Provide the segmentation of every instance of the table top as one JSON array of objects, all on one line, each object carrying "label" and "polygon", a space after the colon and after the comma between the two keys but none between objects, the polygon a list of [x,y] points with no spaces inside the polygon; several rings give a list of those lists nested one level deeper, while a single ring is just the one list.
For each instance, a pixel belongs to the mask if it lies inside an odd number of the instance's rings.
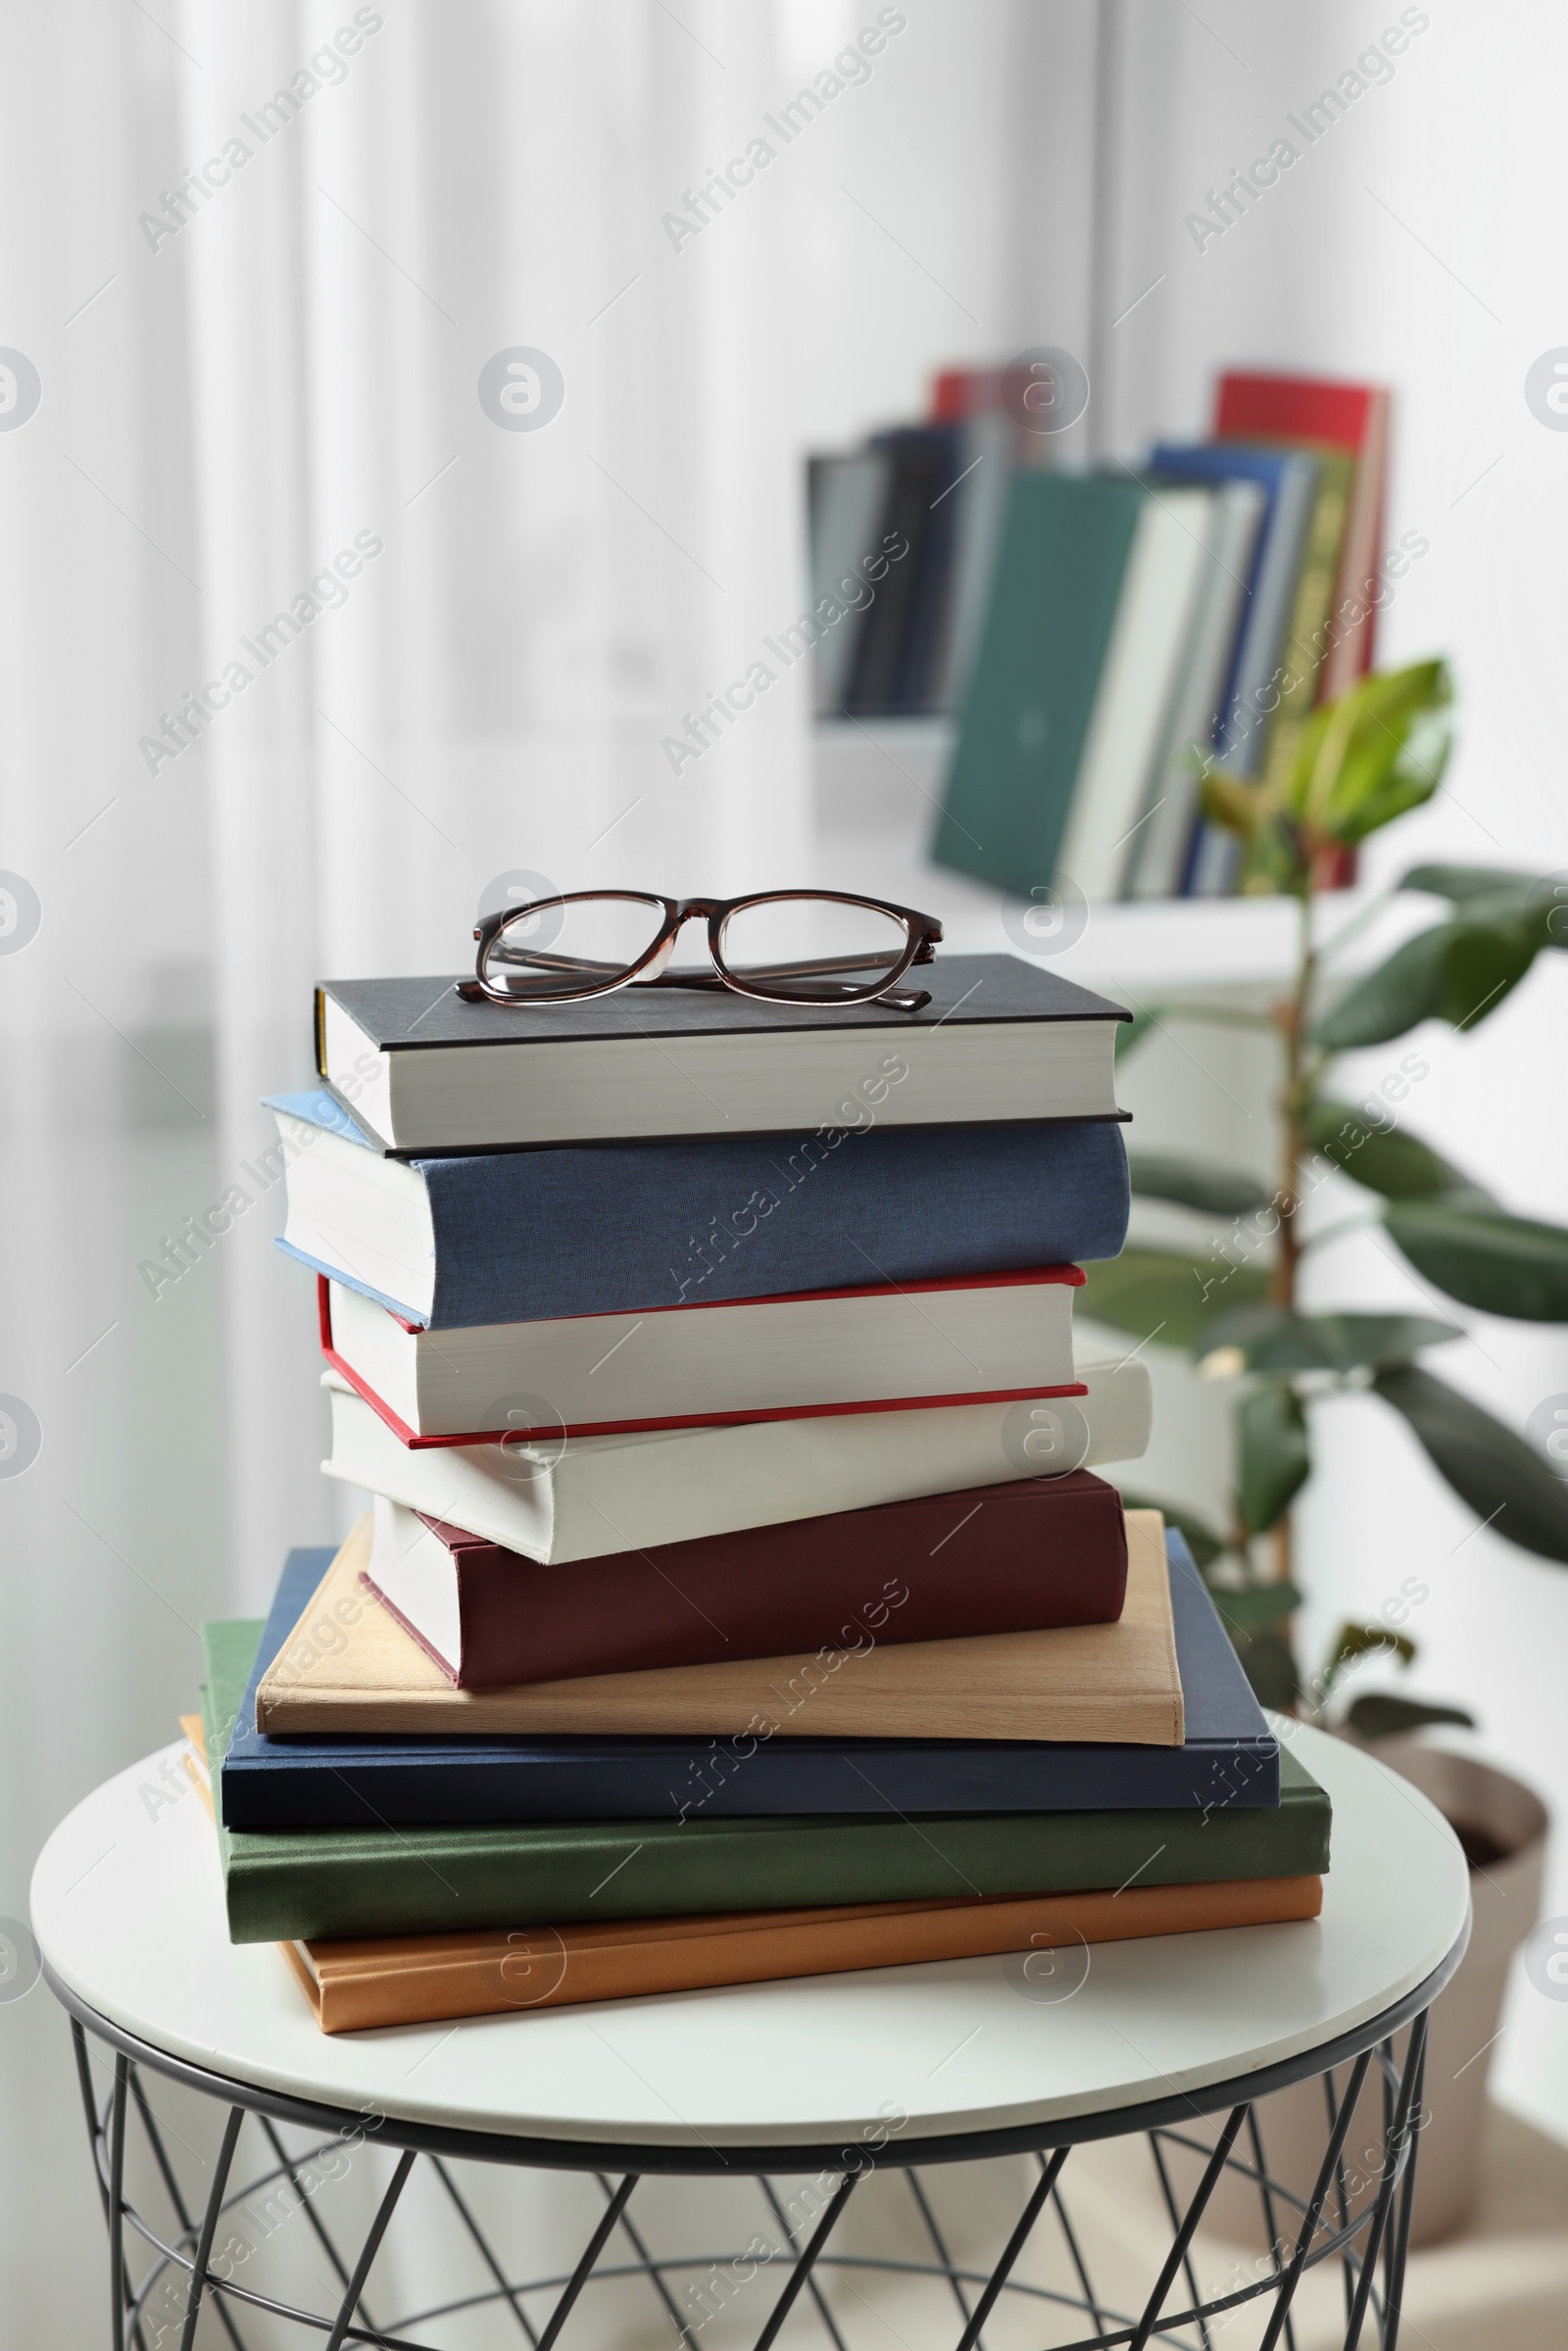
[{"label": "table top", "polygon": [[1277,1724],[1334,1801],[1333,1859],[1319,1921],[1150,1938],[1062,1954],[1056,1973],[1029,1981],[1021,1953],[329,2036],[322,2033],[276,1947],[228,1943],[214,1828],[170,1747],[95,1789],[55,1831],[37,1862],[30,1898],[33,1929],[55,1979],[111,2024],[174,2058],[269,2092],[435,2128],[568,2142],[669,2148],[811,2147],[891,2131],[904,2140],[1004,2131],[1112,2112],[1236,2080],[1330,2043],[1390,2009],[1444,1965],[1467,1928],[1467,1864],[1451,1831],[1425,1797],[1363,1752],[1301,1725]]}]

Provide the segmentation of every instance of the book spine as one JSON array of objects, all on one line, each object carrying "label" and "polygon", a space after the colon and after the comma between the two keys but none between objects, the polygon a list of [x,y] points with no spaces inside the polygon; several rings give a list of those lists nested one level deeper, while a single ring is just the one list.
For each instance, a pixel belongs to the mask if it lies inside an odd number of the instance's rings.
[{"label": "book spine", "polygon": [[1348,512],[1350,461],[1325,454],[1286,647],[1283,656],[1284,676],[1279,702],[1271,720],[1261,767],[1264,787],[1277,796],[1285,795],[1306,721],[1315,703]]},{"label": "book spine", "polygon": [[422,1162],[436,1248],[432,1330],[852,1287],[866,1280],[869,1257],[892,1285],[1115,1255],[1125,1238],[1129,1199],[1124,1145],[1115,1122],[1028,1122],[986,1128],[874,1126],[823,1129],[818,1133],[486,1155]]},{"label": "book spine", "polygon": [[[705,1741],[664,1738],[636,1757],[625,1740],[596,1742],[597,1752],[534,1742],[524,1756],[448,1754],[427,1764],[394,1741],[383,1759],[356,1740],[339,1760],[309,1743],[304,1756],[225,1763],[220,1779],[225,1824],[241,1831],[435,1825],[459,1812],[471,1823],[656,1820],[662,1822],[852,1815],[864,1810],[869,1794],[858,1749],[749,1735]],[[875,1767],[876,1796],[901,1813],[1144,1810],[1201,1811],[1239,1806],[1273,1808],[1279,1801],[1279,1757],[1260,1748],[1071,1746],[998,1740],[979,1745],[880,1742]]]}]

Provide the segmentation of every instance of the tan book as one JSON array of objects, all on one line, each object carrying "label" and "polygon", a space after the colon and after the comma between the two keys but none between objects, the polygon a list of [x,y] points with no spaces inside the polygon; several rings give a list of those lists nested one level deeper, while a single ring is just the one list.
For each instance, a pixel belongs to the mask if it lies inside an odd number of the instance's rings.
[{"label": "tan book", "polygon": [[372,1521],[368,1513],[346,1540],[299,1623],[259,1684],[256,1727],[267,1736],[320,1734],[447,1736],[571,1735],[900,1737],[1181,1744],[1184,1726],[1160,1513],[1140,1509],[1127,1513],[1128,1568],[1124,1610],[1119,1622],[878,1647],[870,1634],[858,1649],[646,1670],[482,1690],[456,1690],[432,1659],[368,1593],[362,1577],[369,1556]]}]

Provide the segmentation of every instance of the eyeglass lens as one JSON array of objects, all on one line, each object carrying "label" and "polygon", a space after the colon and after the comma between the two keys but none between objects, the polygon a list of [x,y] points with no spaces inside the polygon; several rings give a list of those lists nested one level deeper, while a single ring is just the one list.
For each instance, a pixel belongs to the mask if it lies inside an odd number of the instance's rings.
[{"label": "eyeglass lens", "polygon": [[606,896],[540,901],[519,909],[501,927],[484,956],[483,977],[520,1002],[567,997],[613,980],[632,968],[647,953],[663,925],[663,908],[658,902],[632,897]]},{"label": "eyeglass lens", "polygon": [[904,957],[909,939],[905,920],[873,906],[804,897],[742,905],[727,917],[721,935],[722,963],[738,978],[768,989],[770,993],[807,1000],[844,1001],[875,992]]}]

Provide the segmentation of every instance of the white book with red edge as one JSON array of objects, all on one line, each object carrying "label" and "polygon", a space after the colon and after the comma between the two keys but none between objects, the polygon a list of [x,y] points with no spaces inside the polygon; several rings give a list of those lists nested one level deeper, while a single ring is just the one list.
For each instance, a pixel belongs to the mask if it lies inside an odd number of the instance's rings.
[{"label": "white book with red edge", "polygon": [[1074,1265],[660,1308],[428,1331],[418,1328],[360,1293],[319,1279],[322,1353],[405,1445],[416,1447],[542,1441],[770,1420],[886,1412],[1082,1395],[1072,1359],[1071,1298],[1085,1276]]}]

